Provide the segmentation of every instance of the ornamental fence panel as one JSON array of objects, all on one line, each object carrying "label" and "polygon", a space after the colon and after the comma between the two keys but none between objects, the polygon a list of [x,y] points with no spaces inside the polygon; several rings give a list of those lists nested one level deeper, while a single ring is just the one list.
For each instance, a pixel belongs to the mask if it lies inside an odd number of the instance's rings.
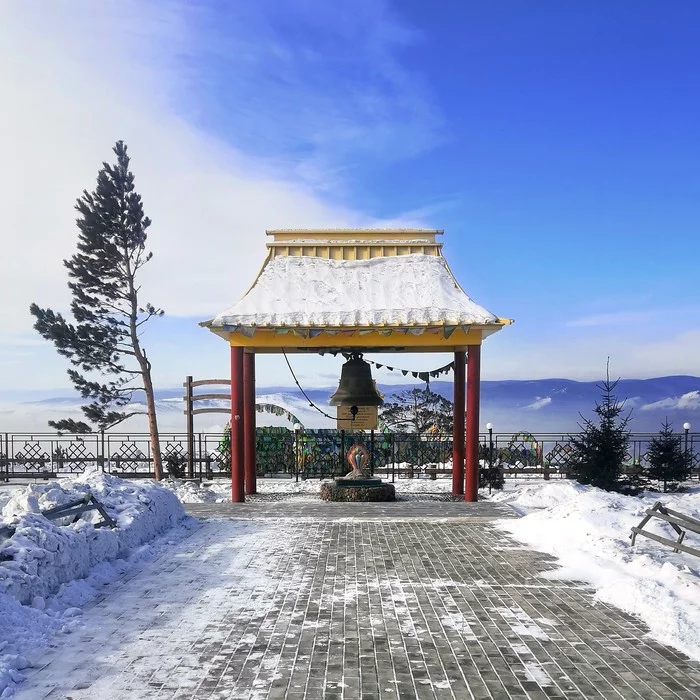
[{"label": "ornamental fence panel", "polygon": [[[452,474],[452,434],[424,434],[394,433],[379,431],[346,431],[331,429],[304,429],[296,431],[281,427],[261,427],[256,430],[256,470],[259,477],[280,476],[299,479],[332,477],[345,474],[351,469],[343,457],[353,444],[364,444],[370,455],[370,470],[377,475],[401,479],[423,476],[431,478]],[[127,478],[153,477],[151,441],[147,433],[97,433],[78,435],[54,433],[7,433],[0,433],[0,480],[5,481],[18,478],[52,478],[81,473],[88,467]],[[497,466],[508,477],[535,475],[566,477],[573,453],[570,433],[519,433],[480,434],[479,459],[482,467]],[[161,454],[165,471],[174,475],[211,479],[230,476],[230,445],[226,434],[201,432],[193,434],[193,473],[187,474],[188,446],[187,433],[160,433]],[[631,474],[648,466],[646,451],[655,433],[632,433],[625,468]],[[679,445],[691,456],[692,478],[700,479],[700,433],[678,434]]]}]

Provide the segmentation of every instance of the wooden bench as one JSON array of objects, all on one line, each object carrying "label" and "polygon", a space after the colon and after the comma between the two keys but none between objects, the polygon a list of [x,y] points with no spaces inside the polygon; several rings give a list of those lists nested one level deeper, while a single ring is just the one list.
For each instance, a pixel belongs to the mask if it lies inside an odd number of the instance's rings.
[{"label": "wooden bench", "polygon": [[[682,544],[688,530],[700,535],[700,521],[687,515],[664,506],[661,501],[657,501],[652,508],[646,510],[646,514],[638,527],[631,527],[631,545],[635,544],[636,536],[641,535],[665,545],[673,548],[675,552],[682,551],[689,554],[700,557],[700,549]],[[653,518],[657,518],[670,524],[678,536],[677,541],[643,530],[644,526]]]}]

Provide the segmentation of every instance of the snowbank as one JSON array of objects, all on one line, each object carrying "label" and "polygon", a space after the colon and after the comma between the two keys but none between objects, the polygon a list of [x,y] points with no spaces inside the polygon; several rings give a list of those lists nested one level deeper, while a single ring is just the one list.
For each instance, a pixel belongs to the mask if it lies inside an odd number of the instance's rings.
[{"label": "snowbank", "polygon": [[[31,658],[42,650],[56,633],[69,633],[79,625],[80,606],[95,598],[103,585],[115,580],[137,562],[150,557],[169,543],[155,538],[167,531],[169,542],[186,535],[196,521],[187,517],[180,502],[172,492],[153,482],[134,483],[96,472],[87,472],[76,478],[15,489],[2,508],[0,526],[10,527],[0,539],[0,698],[10,697],[15,684],[23,680],[22,669],[32,665]],[[101,518],[94,510],[84,514],[77,523],[63,526],[42,516],[41,510],[73,501],[92,493],[117,523],[116,529],[93,527]]]},{"label": "snowbank", "polygon": [[[596,589],[596,597],[644,620],[654,638],[700,660],[700,560],[690,555],[674,552],[669,548],[640,536],[633,548],[630,544],[630,528],[639,524],[647,509],[660,499],[667,506],[700,519],[700,487],[683,494],[644,493],[642,497],[623,496],[570,482],[555,481],[519,486],[516,491],[498,493],[496,499],[508,502],[525,516],[518,519],[500,521],[499,526],[524,543],[558,557],[560,569],[547,573],[547,577],[585,581]],[[649,523],[645,529],[675,538],[670,527],[658,521]],[[688,533],[688,543],[698,538]]]}]

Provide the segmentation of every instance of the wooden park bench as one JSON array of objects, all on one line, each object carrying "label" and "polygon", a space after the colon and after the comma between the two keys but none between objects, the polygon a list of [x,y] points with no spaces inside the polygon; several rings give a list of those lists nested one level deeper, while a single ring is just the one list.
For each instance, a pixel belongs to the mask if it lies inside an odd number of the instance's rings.
[{"label": "wooden park bench", "polygon": [[72,518],[71,523],[75,523],[80,517],[82,513],[95,510],[101,515],[102,521],[93,524],[93,527],[98,528],[105,526],[112,527],[116,527],[116,523],[107,513],[103,506],[91,493],[84,497],[76,500],[41,511],[44,516],[50,520],[54,520],[64,518]]},{"label": "wooden park bench", "polygon": [[[661,501],[657,501],[652,508],[646,510],[646,515],[637,527],[631,527],[631,545],[635,544],[636,535],[641,535],[673,548],[675,552],[682,551],[689,554],[700,557],[700,549],[683,544],[687,531],[700,535],[700,521],[689,516],[664,506]],[[678,536],[676,541],[642,529],[652,518],[657,518],[670,524]]]},{"label": "wooden park bench", "polygon": [[[117,527],[117,523],[108,514],[101,503],[92,494],[88,494],[82,498],[41,511],[42,515],[51,521],[66,518],[70,519],[70,524],[77,522],[83,513],[95,510],[100,514],[102,520],[93,524],[93,528],[100,528],[106,526],[112,528]],[[16,530],[15,525],[2,525],[0,528],[0,540],[7,539],[13,536]],[[0,561],[6,561],[12,559],[12,555],[1,555]]]}]

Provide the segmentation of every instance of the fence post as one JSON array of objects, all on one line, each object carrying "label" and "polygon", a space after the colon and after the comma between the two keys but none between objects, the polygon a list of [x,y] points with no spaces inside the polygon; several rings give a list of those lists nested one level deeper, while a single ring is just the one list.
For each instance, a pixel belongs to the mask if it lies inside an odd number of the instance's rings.
[{"label": "fence post", "polygon": [[198,460],[199,470],[198,470],[200,481],[202,478],[202,436],[201,431],[198,435]]},{"label": "fence post", "polygon": [[344,468],[345,454],[345,430],[341,428],[341,443],[339,469],[339,473],[342,473]]},{"label": "fence post", "polygon": [[10,462],[9,449],[8,433],[4,433],[4,460],[3,458],[4,465],[4,472],[5,476],[4,481],[9,481]]},{"label": "fence post", "polygon": [[541,461],[541,465],[543,470],[543,476],[544,480],[550,480],[550,473],[549,466],[546,462],[544,455],[544,441],[540,442],[537,442],[537,450],[538,456]]},{"label": "fence post", "polygon": [[186,376],[186,380],[184,384],[185,390],[186,420],[187,442],[187,468],[188,478],[194,478],[194,443],[192,393],[192,386],[193,376]]}]

